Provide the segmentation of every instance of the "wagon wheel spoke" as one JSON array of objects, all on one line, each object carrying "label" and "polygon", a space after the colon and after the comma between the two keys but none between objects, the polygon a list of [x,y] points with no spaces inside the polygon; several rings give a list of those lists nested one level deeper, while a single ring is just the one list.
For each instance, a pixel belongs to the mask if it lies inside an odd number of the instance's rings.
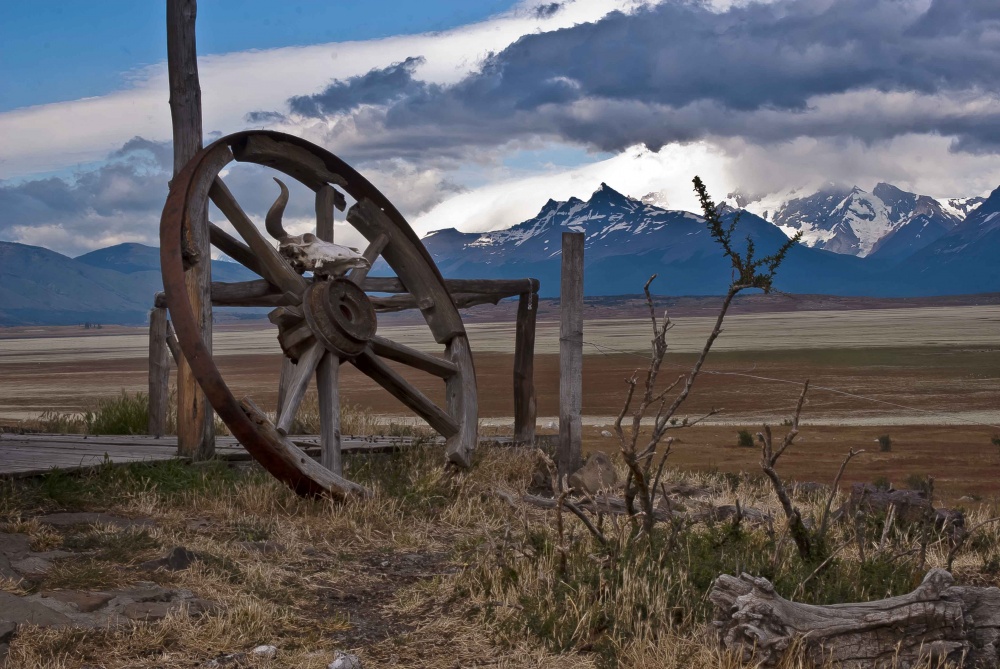
[{"label": "wagon wheel spoke", "polygon": [[367,349],[351,361],[354,366],[381,386],[397,399],[424,419],[429,425],[443,436],[449,438],[459,433],[460,426],[451,416],[379,358],[369,349]]},{"label": "wagon wheel spoke", "polygon": [[366,268],[355,268],[348,274],[348,278],[360,286],[364,283],[367,276],[371,268],[390,240],[386,234],[380,233],[375,239],[371,241],[362,254],[367,261],[369,266]]},{"label": "wagon wheel spoke", "polygon": [[287,435],[293,423],[312,376],[316,370],[325,351],[318,342],[313,342],[295,364],[282,405],[279,410],[276,428],[280,434]]},{"label": "wagon wheel spoke", "polygon": [[431,374],[446,380],[458,373],[458,367],[453,363],[424,352],[376,335],[370,340],[371,351],[381,358],[395,361]]},{"label": "wagon wheel spoke", "polygon": [[243,242],[234,237],[214,223],[209,222],[210,242],[229,257],[260,276],[264,276],[263,268],[251,249]]},{"label": "wagon wheel spoke", "polygon": [[339,372],[340,360],[333,352],[326,351],[322,357],[317,370],[317,382],[320,423],[321,465],[338,475],[342,474],[341,443],[341,425],[339,387]]},{"label": "wagon wheel spoke", "polygon": [[244,240],[260,264],[263,276],[282,291],[300,297],[307,286],[307,281],[292,268],[269,241],[263,237],[255,225],[246,214],[222,180],[217,177],[214,181],[209,193],[211,200],[223,213]]}]

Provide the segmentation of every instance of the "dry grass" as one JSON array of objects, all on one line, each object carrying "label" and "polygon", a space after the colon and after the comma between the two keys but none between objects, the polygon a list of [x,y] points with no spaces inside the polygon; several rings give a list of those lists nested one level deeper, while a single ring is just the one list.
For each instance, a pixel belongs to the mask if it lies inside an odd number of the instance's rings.
[{"label": "dry grass", "polygon": [[[910,590],[922,575],[913,555],[896,556],[920,538],[913,532],[891,526],[882,552],[876,548],[883,529],[876,519],[867,530],[868,559],[860,561],[849,526],[835,526],[829,545],[842,548],[827,570],[809,579],[815,565],[803,565],[778,524],[776,532],[721,524],[673,528],[660,524],[652,538],[637,540],[625,521],[602,520],[609,546],[598,545],[575,518],[566,518],[567,536],[559,538],[553,513],[510,506],[491,493],[496,487],[525,490],[534,466],[533,453],[515,449],[483,448],[471,473],[445,474],[437,447],[420,447],[403,454],[347,458],[348,475],[377,491],[372,499],[344,504],[298,498],[254,467],[233,470],[222,464],[194,467],[176,463],[109,468],[78,477],[55,474],[28,483],[0,483],[0,515],[5,531],[27,532],[34,547],[86,551],[86,558],[61,561],[37,588],[109,587],[151,578],[136,565],[180,544],[202,556],[189,571],[155,574],[155,579],[219,603],[217,611],[197,620],[180,613],[162,622],[98,630],[27,630],[18,636],[11,647],[11,668],[38,668],[200,666],[209,659],[267,643],[281,650],[268,667],[326,667],[336,648],[360,653],[368,667],[690,667],[741,667],[716,647],[708,625],[711,613],[705,594],[716,574],[746,571],[769,577],[783,595],[817,603],[878,598]],[[711,501],[778,511],[778,503],[769,487],[754,475],[670,474],[711,490]],[[994,525],[983,528],[954,565],[959,582],[995,583],[1000,569],[1000,530]],[[154,519],[151,529],[81,528],[54,530],[31,519],[40,511],[83,508]],[[925,568],[944,565],[948,547],[943,537],[934,537]],[[820,514],[824,498],[816,496],[798,499],[806,517]],[[245,542],[264,541],[278,552],[259,552]],[[970,525],[987,517],[988,509],[971,510]],[[18,584],[2,583],[2,590],[25,592]],[[790,655],[786,669],[800,666]]]}]

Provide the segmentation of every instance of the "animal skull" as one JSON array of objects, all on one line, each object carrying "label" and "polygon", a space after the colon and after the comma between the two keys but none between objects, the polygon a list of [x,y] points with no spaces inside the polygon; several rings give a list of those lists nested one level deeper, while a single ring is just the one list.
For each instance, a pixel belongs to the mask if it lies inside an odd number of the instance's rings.
[{"label": "animal skull", "polygon": [[312,232],[296,236],[286,236],[279,242],[279,251],[298,272],[312,271],[316,274],[331,276],[341,275],[354,268],[369,268],[370,264],[357,249],[343,246],[321,240]]}]

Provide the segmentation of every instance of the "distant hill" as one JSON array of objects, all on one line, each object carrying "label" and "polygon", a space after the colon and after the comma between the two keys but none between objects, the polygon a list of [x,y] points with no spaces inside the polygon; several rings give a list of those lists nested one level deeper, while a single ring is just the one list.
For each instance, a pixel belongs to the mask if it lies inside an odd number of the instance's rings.
[{"label": "distant hill", "polygon": [[[0,242],[0,325],[102,323],[139,324],[145,322],[155,294],[162,290],[158,249],[138,244],[122,244],[92,252],[76,258],[71,258],[43,248],[10,242]],[[241,266],[230,262],[213,261],[213,277],[225,281],[236,281],[260,278]]]},{"label": "distant hill", "polygon": [[[539,278],[543,297],[558,296],[562,231],[585,233],[585,292],[589,296],[636,295],[652,273],[659,276],[654,289],[659,295],[716,295],[725,291],[732,271],[698,214],[668,210],[623,195],[604,183],[588,200],[547,201],[536,216],[505,230],[474,234],[448,228],[430,233],[422,240],[446,278]],[[882,184],[870,195],[856,189],[840,200],[835,192],[797,207],[802,217],[808,207],[828,213],[851,210],[855,225],[861,213],[876,213],[867,223],[887,223],[890,230],[873,241],[865,258],[800,244],[791,250],[777,277],[776,288],[789,293],[883,298],[974,294],[1000,291],[1000,188],[987,199],[938,201]],[[0,324],[142,323],[161,284],[158,249],[136,244],[121,244],[72,258],[37,247],[0,241]],[[791,224],[792,209],[786,208],[784,229],[750,212],[726,208],[725,219],[740,215],[739,244],[751,237],[760,255],[776,250],[796,226]],[[213,279],[221,281],[241,281],[259,278],[237,263],[213,261]],[[846,228],[832,227],[844,240],[851,238]],[[385,263],[377,263],[373,273],[386,273]],[[799,228],[806,228],[800,215]]]}]

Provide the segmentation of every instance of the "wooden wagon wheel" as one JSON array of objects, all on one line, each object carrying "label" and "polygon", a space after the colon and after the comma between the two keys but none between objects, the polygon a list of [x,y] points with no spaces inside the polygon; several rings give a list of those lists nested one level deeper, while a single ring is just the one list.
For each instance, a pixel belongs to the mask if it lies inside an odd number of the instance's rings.
[{"label": "wooden wagon wheel", "polygon": [[[225,136],[197,153],[174,179],[161,219],[161,263],[166,299],[180,348],[210,403],[238,440],[270,473],[302,494],[340,494],[360,489],[339,476],[339,407],[337,382],[339,365],[347,361],[388,391],[445,437],[448,460],[467,467],[477,440],[478,409],[474,367],[463,323],[434,261],[400,213],[371,183],[333,154],[300,138],[276,132],[251,131]],[[210,198],[242,237],[243,242],[210,223],[211,244],[264,279],[255,281],[212,284],[212,304],[228,306],[275,306],[269,317],[279,328],[279,341],[286,357],[287,386],[275,425],[248,399],[236,400],[201,337],[184,280],[185,266],[209,260],[192,252],[190,219],[206,209]],[[280,251],[256,228],[218,175],[233,160],[268,166],[304,184],[316,193],[317,234],[284,239]],[[372,291],[387,283],[401,283],[410,296],[402,297],[421,311],[435,341],[445,347],[444,360],[378,336],[372,300],[365,292],[366,282]],[[314,372],[319,392],[325,467],[310,459],[285,436]],[[330,259],[330,245],[316,252],[327,257],[318,264],[302,257],[304,242],[311,248],[332,239],[334,205],[342,209],[346,202],[336,185],[357,201],[347,213],[347,221],[369,241],[362,257]],[[448,406],[441,408],[384,362],[394,360],[444,380]],[[286,236],[279,220],[288,194],[281,184],[282,196],[267,215],[267,230],[274,237]],[[396,274],[396,279],[367,278],[368,268],[380,255]],[[355,266],[350,272],[325,270],[346,263]],[[307,269],[315,269],[313,276],[302,276]]]}]

